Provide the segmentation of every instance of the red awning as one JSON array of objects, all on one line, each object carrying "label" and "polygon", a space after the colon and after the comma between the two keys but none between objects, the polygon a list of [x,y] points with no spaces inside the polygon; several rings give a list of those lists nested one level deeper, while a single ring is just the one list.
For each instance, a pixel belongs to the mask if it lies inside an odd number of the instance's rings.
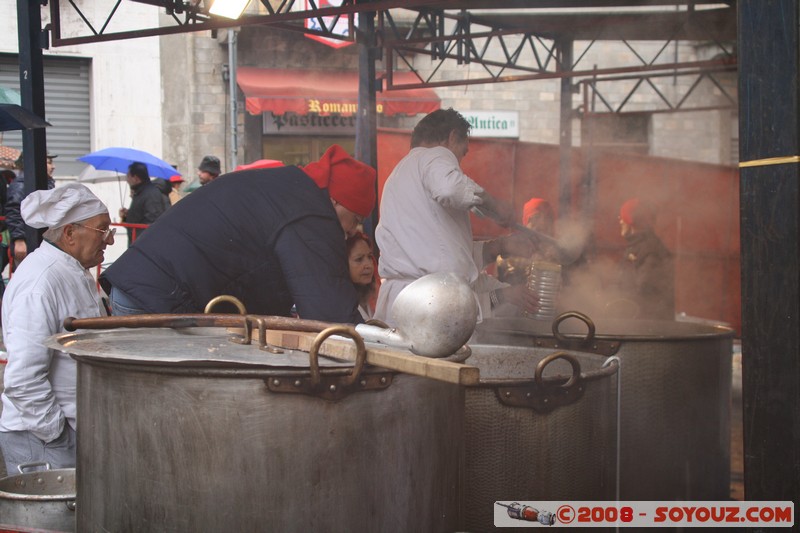
[{"label": "red awning", "polygon": [[[270,111],[278,116],[291,111],[303,116],[309,113],[352,115],[357,111],[358,89],[358,73],[350,71],[341,72],[327,71],[265,69],[249,67],[237,67],[237,83],[246,96],[246,108],[249,113],[254,114]],[[405,89],[378,92],[376,96],[378,112],[389,116],[399,114],[413,115],[430,112],[440,108],[440,99],[432,89]],[[397,84],[419,81],[413,73],[397,73],[393,74]]]}]

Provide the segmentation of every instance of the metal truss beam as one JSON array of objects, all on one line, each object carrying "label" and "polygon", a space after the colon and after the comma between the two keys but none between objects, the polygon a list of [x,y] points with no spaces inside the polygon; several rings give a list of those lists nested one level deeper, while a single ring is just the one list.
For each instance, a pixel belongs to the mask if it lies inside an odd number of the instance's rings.
[{"label": "metal truss beam", "polygon": [[[717,60],[682,62],[667,60],[665,52],[670,44],[678,41],[683,32],[682,25],[675,25],[653,57],[647,58],[641,48],[641,42],[626,40],[622,34],[617,40],[626,46],[632,58],[631,64],[608,68],[585,65],[587,54],[597,44],[597,40],[581,41],[582,50],[576,51],[570,64],[562,64],[558,59],[556,39],[534,32],[513,28],[495,28],[482,23],[476,23],[468,11],[453,16],[441,10],[420,10],[410,29],[400,29],[393,19],[390,11],[381,13],[379,25],[387,57],[389,88],[442,87],[543,79],[592,77],[626,73],[670,71],[685,69],[736,65],[736,58],[732,46],[710,34],[707,42],[717,47]],[[461,65],[477,64],[485,74],[473,74],[467,79],[448,79],[441,75],[442,68],[449,60]],[[418,83],[392,84],[391,72],[398,64],[417,74]],[[424,71],[416,66],[413,58],[420,55],[430,56],[431,66]],[[684,24],[693,24],[688,15]],[[613,30],[603,29],[605,35]]]},{"label": "metal truss beam", "polygon": [[[339,7],[318,7],[317,0],[308,0],[309,9],[301,8],[299,0],[282,0],[275,8],[269,0],[260,0],[267,14],[259,15],[246,14],[235,20],[210,16],[202,0],[126,0],[160,7],[170,18],[170,25],[108,32],[110,21],[124,18],[118,12],[123,0],[108,3],[108,13],[100,23],[91,23],[88,17],[73,0],[50,0],[52,46],[63,46],[85,44],[144,37],[255,25],[265,25],[338,39],[342,39],[342,35],[331,32],[333,25],[323,17],[333,17],[334,23],[339,17],[348,16],[352,30],[352,15],[360,12],[381,11],[397,8],[415,8],[442,4],[442,0],[377,0],[367,3],[357,0],[343,0]],[[75,35],[64,36],[62,21],[66,18],[81,21],[83,25]],[[311,30],[298,23],[312,18],[319,24],[320,30]]]},{"label": "metal truss beam", "polygon": [[[650,113],[669,113],[691,111],[701,111],[736,108],[737,100],[717,77],[722,73],[736,73],[736,68],[730,66],[663,73],[645,73],[635,76],[615,76],[603,78],[593,78],[579,81],[578,85],[583,96],[583,104],[577,111],[585,117],[596,114],[628,114],[645,112]],[[723,103],[716,105],[691,106],[688,101],[704,80],[710,83],[719,91]],[[684,89],[670,98],[666,96],[663,87],[659,85],[660,80],[671,78],[675,80],[679,77],[690,78],[691,83],[684,85]],[[633,97],[648,89],[657,96],[657,100],[660,106],[649,103],[646,110],[639,109],[631,110]],[[618,93],[615,102],[609,92],[602,90],[601,85],[605,84],[612,85],[616,88],[624,81],[634,82],[632,87],[627,91]]]},{"label": "metal truss beam", "polygon": [[[609,112],[624,113],[635,91],[646,87],[657,95],[662,107],[654,112],[686,110],[686,99],[704,78],[716,83],[713,72],[735,69],[737,59],[733,47],[725,38],[731,29],[726,9],[694,12],[694,5],[708,2],[687,0],[640,2],[623,0],[604,2],[607,6],[686,5],[688,10],[660,14],[657,24],[659,39],[647,40],[652,58],[642,48],[642,42],[634,39],[642,33],[634,14],[614,15],[591,15],[587,20],[570,15],[546,15],[532,17],[530,8],[517,17],[494,13],[500,8],[586,7],[584,0],[566,0],[555,2],[548,0],[494,0],[490,2],[454,0],[343,0],[338,7],[319,7],[319,0],[309,0],[301,5],[300,0],[260,0],[263,14],[248,14],[235,21],[209,16],[205,0],[129,0],[162,8],[172,24],[157,27],[108,32],[109,25],[119,14],[123,0],[109,1],[107,17],[93,25],[74,0],[50,0],[53,46],[60,46],[244,26],[261,25],[343,40],[355,40],[354,15],[361,12],[374,12],[378,14],[377,41],[385,56],[387,90],[457,86],[544,79],[575,79],[593,102],[599,101]],[[714,60],[679,61],[666,58],[668,45],[698,34],[698,27],[705,28],[706,43],[718,47]],[[600,40],[614,40],[624,45],[629,52],[630,64],[608,67],[586,64],[589,53]],[[658,88],[656,79],[666,76],[696,76],[696,80],[684,98],[677,102],[670,101]],[[622,102],[612,104],[598,85],[633,78],[639,81]],[[480,67],[465,79],[446,79],[442,67],[449,62]],[[66,37],[62,36],[62,12],[70,11],[70,21],[82,21],[84,34]],[[415,72],[418,82],[395,83],[393,73],[398,67]],[[401,8],[415,12],[414,21],[398,23],[392,11]],[[332,31],[341,17],[347,17],[350,29],[348,38]],[[421,70],[414,58],[421,55],[431,57],[430,67]],[[564,64],[558,46],[571,46],[569,64]],[[462,6],[490,11],[475,15],[465,9],[453,10]],[[619,26],[598,23],[594,17],[620,22]],[[736,100],[717,84],[732,105]],[[652,55],[653,41],[662,43]],[[311,29],[301,22],[313,20]]]}]

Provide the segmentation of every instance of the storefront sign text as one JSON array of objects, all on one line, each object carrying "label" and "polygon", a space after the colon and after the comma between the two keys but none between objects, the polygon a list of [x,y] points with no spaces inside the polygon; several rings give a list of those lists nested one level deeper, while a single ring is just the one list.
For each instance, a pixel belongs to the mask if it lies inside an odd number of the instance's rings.
[{"label": "storefront sign text", "polygon": [[286,113],[282,115],[276,115],[267,111],[263,116],[263,135],[300,135],[317,134],[354,135],[356,130],[356,118],[353,114],[349,116],[331,115],[320,115],[312,112],[306,115],[300,115],[293,113]]},{"label": "storefront sign text", "polygon": [[467,111],[461,113],[471,126],[470,137],[488,137],[519,138],[519,113],[516,111]]}]

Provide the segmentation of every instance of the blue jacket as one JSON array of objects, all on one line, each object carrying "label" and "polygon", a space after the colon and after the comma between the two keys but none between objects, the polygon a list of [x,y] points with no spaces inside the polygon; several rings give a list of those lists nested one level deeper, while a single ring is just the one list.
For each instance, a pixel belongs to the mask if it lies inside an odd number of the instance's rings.
[{"label": "blue jacket", "polygon": [[102,276],[104,283],[117,287],[151,313],[183,313],[202,312],[209,300],[219,295],[231,295],[241,300],[249,313],[288,316],[294,303],[301,318],[350,323],[361,322],[355,288],[350,278],[343,231],[326,190],[320,188],[297,166],[243,171],[220,177],[189,195],[166,211]]}]

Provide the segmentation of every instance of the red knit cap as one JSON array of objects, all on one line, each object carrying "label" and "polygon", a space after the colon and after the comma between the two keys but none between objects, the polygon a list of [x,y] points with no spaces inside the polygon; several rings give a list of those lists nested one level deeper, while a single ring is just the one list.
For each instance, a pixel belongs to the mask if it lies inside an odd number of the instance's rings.
[{"label": "red knit cap", "polygon": [[628,225],[633,225],[638,226],[642,229],[653,226],[655,219],[655,212],[652,207],[647,204],[642,202],[637,198],[633,198],[626,201],[622,206],[620,210],[620,219]]},{"label": "red knit cap", "polygon": [[532,198],[523,205],[522,225],[526,225],[531,217],[540,212],[541,212],[547,216],[552,220],[554,216],[552,208],[548,202],[541,198]]},{"label": "red knit cap", "polygon": [[275,168],[284,166],[283,162],[276,160],[261,159],[251,163],[247,164],[238,165],[235,169],[235,171],[256,169],[267,168]]},{"label": "red knit cap", "polygon": [[361,216],[366,217],[372,213],[376,202],[376,171],[372,167],[354,159],[341,146],[333,144],[318,161],[311,163],[303,167],[303,171],[312,178],[320,188],[327,188],[331,198],[349,210]]}]

